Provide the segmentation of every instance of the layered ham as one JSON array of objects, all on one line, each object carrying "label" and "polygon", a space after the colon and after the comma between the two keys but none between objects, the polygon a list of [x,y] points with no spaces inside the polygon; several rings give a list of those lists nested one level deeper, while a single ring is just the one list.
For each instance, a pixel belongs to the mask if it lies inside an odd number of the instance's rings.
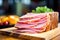
[{"label": "layered ham", "polygon": [[[20,20],[19,18],[20,22],[19,20],[15,26],[16,27],[18,32],[31,33],[38,33],[46,31],[51,29],[52,27],[51,20],[51,16],[49,15],[53,15],[51,13],[47,13],[43,14],[44,13],[40,14],[37,14],[29,13],[25,15],[21,17],[20,16]],[[56,16],[56,15],[55,14],[55,16]],[[56,23],[56,25],[57,25],[57,24]],[[48,29],[47,30],[47,28],[48,28]]]}]

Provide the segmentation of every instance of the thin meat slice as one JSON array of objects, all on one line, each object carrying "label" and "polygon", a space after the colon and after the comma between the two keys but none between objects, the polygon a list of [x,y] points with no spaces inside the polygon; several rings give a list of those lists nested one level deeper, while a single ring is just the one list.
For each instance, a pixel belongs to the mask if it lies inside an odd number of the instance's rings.
[{"label": "thin meat slice", "polygon": [[[42,16],[43,15],[40,15],[33,17],[21,18],[20,17],[20,21],[22,21],[34,19],[38,18],[42,19],[42,18],[46,17],[46,15]],[[41,17],[40,18],[40,16],[41,16]]]},{"label": "thin meat slice", "polygon": [[34,29],[28,28],[23,28],[25,29],[21,28],[19,29],[17,29],[16,32],[25,33],[36,33],[36,31],[32,30]]},{"label": "thin meat slice", "polygon": [[45,16],[47,14],[39,14],[27,13],[27,14],[20,17],[21,18],[27,18],[36,17]]},{"label": "thin meat slice", "polygon": [[14,26],[17,28],[30,28],[34,27],[34,25],[26,24],[20,24],[18,23]]}]

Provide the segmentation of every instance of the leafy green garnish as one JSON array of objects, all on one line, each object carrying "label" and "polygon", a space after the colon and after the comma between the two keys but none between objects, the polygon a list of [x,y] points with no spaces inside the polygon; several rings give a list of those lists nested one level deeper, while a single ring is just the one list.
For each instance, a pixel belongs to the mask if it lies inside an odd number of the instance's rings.
[{"label": "leafy green garnish", "polygon": [[43,7],[37,7],[36,10],[32,10],[32,13],[42,13],[49,12],[53,12],[53,10],[45,6]]}]

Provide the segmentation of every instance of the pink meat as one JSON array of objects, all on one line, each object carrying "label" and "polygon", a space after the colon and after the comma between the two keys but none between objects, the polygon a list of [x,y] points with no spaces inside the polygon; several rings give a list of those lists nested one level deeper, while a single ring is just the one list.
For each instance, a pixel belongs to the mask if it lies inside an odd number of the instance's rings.
[{"label": "pink meat", "polygon": [[30,28],[34,27],[34,25],[24,24],[20,24],[18,23],[14,26],[17,28]]},{"label": "pink meat", "polygon": [[[34,15],[32,16],[30,15],[29,17],[25,17],[25,16],[20,18],[20,21],[22,21],[34,19],[39,18],[41,19],[47,16],[45,15],[40,14],[42,15],[39,14],[38,16],[36,13],[34,17]],[[27,14],[27,16],[28,16],[28,15]]]},{"label": "pink meat", "polygon": [[16,31],[23,32],[29,32],[33,33],[37,32],[41,32],[45,31],[46,27],[44,27],[45,25],[45,23],[41,24],[40,24],[33,28],[20,28]]},{"label": "pink meat", "polygon": [[31,30],[16,30],[16,32],[23,33],[37,33],[35,31]]},{"label": "pink meat", "polygon": [[46,22],[47,21],[46,18],[44,18],[40,20],[35,22],[30,22],[32,23],[28,22],[29,23],[23,22],[18,22],[15,26],[19,28],[31,28],[37,25],[37,24],[41,24]]},{"label": "pink meat", "polygon": [[45,14],[34,14],[30,15],[32,14],[28,14],[23,16],[20,18],[20,22],[19,20],[15,26],[17,29],[18,27],[17,31],[22,32],[32,32],[30,33],[42,32],[46,30],[46,26],[45,28],[47,20],[47,15]]}]

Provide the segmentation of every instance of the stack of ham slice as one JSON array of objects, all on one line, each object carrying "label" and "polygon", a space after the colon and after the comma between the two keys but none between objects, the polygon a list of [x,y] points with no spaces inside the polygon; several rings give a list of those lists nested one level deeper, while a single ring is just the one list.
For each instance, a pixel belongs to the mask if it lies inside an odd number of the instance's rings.
[{"label": "stack of ham slice", "polygon": [[29,13],[21,17],[20,18],[16,25],[14,26],[16,27],[18,32],[29,33],[38,33],[50,30],[57,27],[58,21],[58,12],[51,12],[53,13],[49,12],[51,13],[45,13],[37,14]]}]

